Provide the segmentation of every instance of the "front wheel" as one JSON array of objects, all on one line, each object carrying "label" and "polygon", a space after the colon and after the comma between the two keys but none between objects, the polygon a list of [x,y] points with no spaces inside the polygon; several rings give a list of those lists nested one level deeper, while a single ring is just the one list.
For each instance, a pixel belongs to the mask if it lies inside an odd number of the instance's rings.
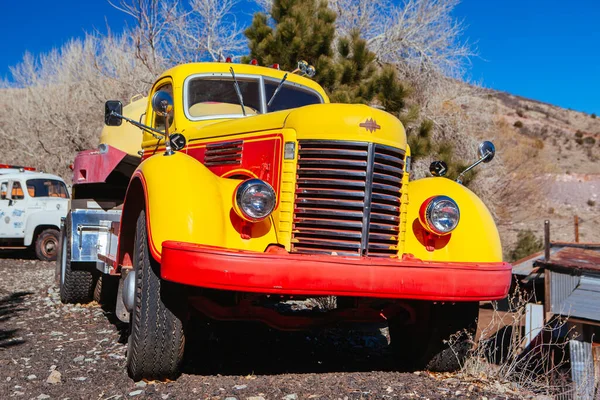
[{"label": "front wheel", "polygon": [[135,292],[133,308],[130,318],[130,333],[127,352],[127,367],[129,375],[135,381],[143,379],[153,380],[174,379],[179,375],[180,367],[183,358],[185,341],[182,318],[183,311],[185,304],[185,298],[178,296],[177,288],[160,278],[160,266],[149,253],[145,214],[143,210],[138,217],[136,229],[134,251]]},{"label": "front wheel", "polygon": [[59,252],[59,232],[55,229],[45,229],[38,235],[35,244],[35,252],[38,259],[42,261],[56,261],[58,250]]},{"label": "front wheel", "polygon": [[436,372],[451,372],[460,369],[472,349],[477,327],[477,321],[479,310],[479,304],[475,302],[448,304],[436,304],[424,302],[419,304],[416,308],[416,322],[412,324],[405,324],[401,321],[389,320],[389,331],[392,349],[397,362],[403,369],[424,369]]}]

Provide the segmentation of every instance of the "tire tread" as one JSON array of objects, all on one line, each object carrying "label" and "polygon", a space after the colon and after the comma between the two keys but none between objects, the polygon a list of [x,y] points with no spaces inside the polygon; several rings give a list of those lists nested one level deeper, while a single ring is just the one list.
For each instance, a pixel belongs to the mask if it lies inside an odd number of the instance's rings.
[{"label": "tire tread", "polygon": [[133,311],[131,316],[130,337],[128,345],[127,363],[129,376],[136,381],[143,379],[174,379],[179,375],[185,342],[184,332],[182,320],[169,306],[171,300],[176,307],[178,301],[186,301],[177,297],[168,282],[161,280],[159,272],[159,264],[149,255],[146,227],[145,211],[141,211],[136,228],[134,263],[136,263],[136,291]]}]

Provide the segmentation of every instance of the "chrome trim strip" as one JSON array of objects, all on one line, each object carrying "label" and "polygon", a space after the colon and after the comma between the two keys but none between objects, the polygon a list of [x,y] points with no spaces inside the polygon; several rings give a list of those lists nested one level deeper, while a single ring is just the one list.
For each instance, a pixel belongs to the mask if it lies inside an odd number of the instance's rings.
[{"label": "chrome trim strip", "polygon": [[361,255],[365,256],[368,255],[369,232],[369,228],[371,216],[372,187],[373,183],[373,176],[374,170],[372,161],[375,156],[375,148],[374,144],[370,143],[368,149],[368,159],[369,161],[367,165],[366,178],[365,200],[363,216],[363,222],[361,242]]}]

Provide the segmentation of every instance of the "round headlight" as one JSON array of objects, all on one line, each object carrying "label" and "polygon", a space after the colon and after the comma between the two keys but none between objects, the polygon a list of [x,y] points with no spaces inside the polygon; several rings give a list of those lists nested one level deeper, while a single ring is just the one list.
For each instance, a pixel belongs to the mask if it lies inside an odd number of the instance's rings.
[{"label": "round headlight", "polygon": [[257,222],[266,218],[271,214],[276,204],[276,195],[274,189],[267,183],[259,179],[248,179],[240,184],[237,188],[234,197],[234,208],[237,214],[244,219],[253,222]]},{"label": "round headlight", "polygon": [[446,196],[435,196],[426,200],[421,207],[420,212],[420,219],[423,226],[431,232],[438,235],[444,235],[449,233],[457,227],[460,217],[460,212],[458,206],[454,200]]}]

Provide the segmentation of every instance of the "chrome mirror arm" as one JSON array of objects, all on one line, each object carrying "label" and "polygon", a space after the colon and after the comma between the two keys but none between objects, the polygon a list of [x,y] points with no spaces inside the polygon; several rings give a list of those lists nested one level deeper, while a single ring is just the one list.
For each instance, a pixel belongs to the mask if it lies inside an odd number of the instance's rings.
[{"label": "chrome mirror arm", "polygon": [[[163,138],[163,137],[167,138],[165,133],[150,127],[134,120],[117,113],[113,111],[111,111],[110,115],[113,116],[120,118],[145,131],[152,135],[155,138],[159,140]],[[162,136],[157,136],[160,135]]]},{"label": "chrome mirror arm", "polygon": [[463,178],[465,174],[489,158],[492,154],[491,152],[488,152],[478,160],[468,167],[463,171],[462,171],[456,179],[456,183],[462,184]]}]

